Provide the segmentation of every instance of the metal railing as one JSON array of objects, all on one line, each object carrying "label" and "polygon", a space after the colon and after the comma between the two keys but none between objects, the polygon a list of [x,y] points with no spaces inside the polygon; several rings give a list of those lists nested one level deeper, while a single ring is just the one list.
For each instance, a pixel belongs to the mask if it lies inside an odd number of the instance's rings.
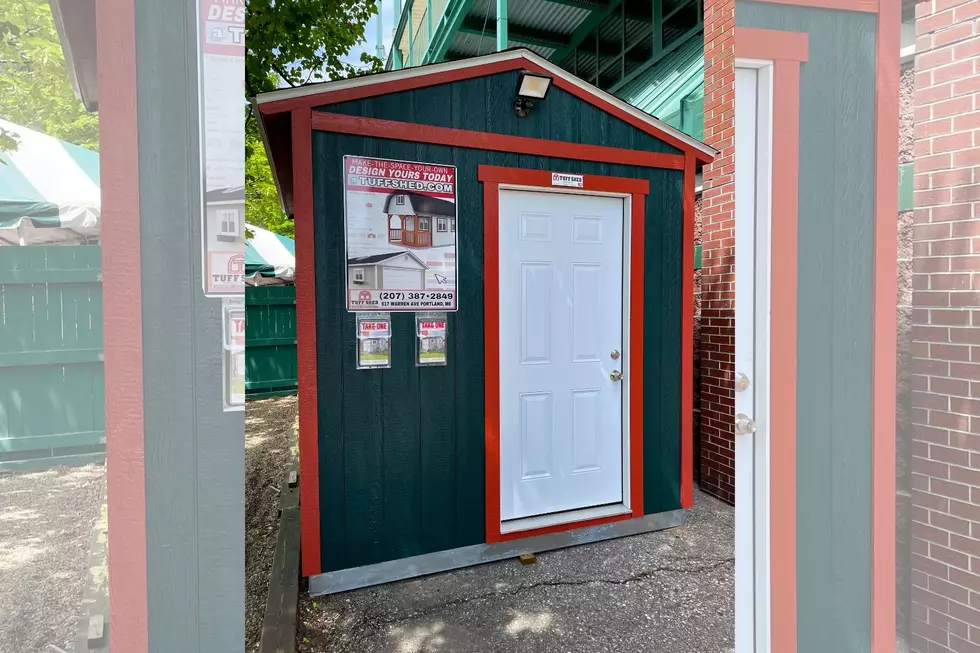
[{"label": "metal railing", "polygon": [[430,48],[441,20],[445,15],[449,0],[408,0],[401,12],[395,31],[392,50],[386,63],[386,68],[391,69],[421,65],[429,62]]}]

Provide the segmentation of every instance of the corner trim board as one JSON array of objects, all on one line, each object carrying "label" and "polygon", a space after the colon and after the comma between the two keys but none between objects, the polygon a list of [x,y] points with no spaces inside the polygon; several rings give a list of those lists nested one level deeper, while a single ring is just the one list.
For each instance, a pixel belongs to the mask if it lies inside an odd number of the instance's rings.
[{"label": "corner trim board", "polygon": [[898,237],[895,217],[898,213],[898,170],[900,61],[894,54],[900,48],[901,10],[898,0],[880,0],[876,44],[876,154],[874,252],[874,286],[872,396],[872,584],[871,653],[892,653],[895,645],[896,610],[895,568],[896,550],[895,529],[896,519],[895,492],[896,446],[895,442],[897,330],[895,303],[897,288],[896,262]]},{"label": "corner trim board", "polygon": [[300,492],[300,510],[302,562],[302,576],[312,576],[321,572],[320,503],[318,437],[318,409],[316,323],[316,274],[314,236],[311,114],[309,108],[292,110],[291,119],[293,148],[292,155],[294,186],[294,212],[297,273],[296,277],[297,355],[299,408]]},{"label": "corner trim board", "polygon": [[107,508],[112,527],[108,533],[108,555],[112,571],[109,580],[109,643],[113,651],[145,653],[149,650],[146,487],[144,424],[141,252],[140,229],[139,139],[135,7],[135,0],[101,0],[95,5],[100,97],[99,127],[101,148],[101,203],[105,227],[102,234],[103,303],[105,395]]},{"label": "corner trim board", "polygon": [[735,56],[740,59],[759,59],[773,62],[772,216],[780,216],[771,222],[771,269],[781,271],[771,279],[770,356],[770,431],[781,435],[770,439],[770,566],[769,570],[771,649],[783,653],[795,653],[797,649],[796,464],[797,311],[798,250],[800,67],[808,57],[808,34],[735,27]]}]

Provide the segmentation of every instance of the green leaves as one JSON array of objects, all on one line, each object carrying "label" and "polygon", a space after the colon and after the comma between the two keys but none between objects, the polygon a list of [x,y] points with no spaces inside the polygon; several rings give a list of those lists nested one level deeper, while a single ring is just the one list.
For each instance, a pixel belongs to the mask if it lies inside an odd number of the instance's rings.
[{"label": "green leaves", "polygon": [[[376,57],[362,53],[360,60],[364,67],[360,69],[344,61],[343,57],[356,45],[364,40],[365,25],[378,10],[375,0],[246,0],[246,95],[252,95],[280,88],[343,78],[382,70],[382,62]],[[254,117],[249,111],[246,122],[246,221],[287,237],[293,237],[293,222],[281,210],[275,184]]]},{"label": "green leaves", "polygon": [[[272,90],[280,86],[296,86],[308,83],[349,77],[358,73],[357,68],[341,60],[353,46],[364,40],[364,29],[367,22],[377,11],[375,0],[246,0],[246,85],[249,95]],[[372,57],[368,63],[380,70],[380,61]]]},{"label": "green leaves", "polygon": [[[0,0],[0,117],[15,123],[94,150],[98,150],[98,119],[96,114],[88,112],[76,98],[71,87],[61,47],[49,5],[47,0]],[[0,129],[0,151],[10,151],[16,142]]]}]

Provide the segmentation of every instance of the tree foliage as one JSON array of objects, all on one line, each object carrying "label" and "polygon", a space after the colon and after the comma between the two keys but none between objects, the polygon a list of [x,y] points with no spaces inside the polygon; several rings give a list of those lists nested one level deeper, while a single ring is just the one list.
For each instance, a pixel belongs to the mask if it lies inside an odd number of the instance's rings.
[{"label": "tree foliage", "polygon": [[[292,87],[315,82],[337,79],[381,70],[381,60],[366,54],[361,55],[361,68],[342,59],[352,48],[364,40],[365,24],[377,11],[375,0],[246,0],[246,92],[249,96],[283,87]],[[274,181],[251,109],[246,109],[246,218],[249,223],[289,237],[293,237],[293,224],[281,210]]]},{"label": "tree foliage", "polygon": [[[48,0],[0,0],[0,117],[12,122],[50,135],[56,138],[95,150],[98,149],[98,114],[88,112],[75,96],[69,80],[64,57]],[[0,151],[13,149],[17,144],[12,137],[0,130]]]}]

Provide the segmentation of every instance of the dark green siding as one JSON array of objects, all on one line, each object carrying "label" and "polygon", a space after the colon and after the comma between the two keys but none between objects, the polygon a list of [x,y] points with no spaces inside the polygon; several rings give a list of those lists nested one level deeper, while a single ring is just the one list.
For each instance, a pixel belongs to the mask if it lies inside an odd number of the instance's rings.
[{"label": "dark green siding", "polygon": [[[324,572],[484,542],[484,428],[483,187],[477,179],[477,165],[484,164],[648,179],[652,189],[647,201],[645,303],[644,417],[645,507],[648,513],[679,508],[680,475],[680,372],[682,197],[682,172],[573,161],[315,132],[313,139],[321,511]],[[348,154],[456,165],[458,169],[458,312],[449,314],[449,364],[444,368],[415,368],[413,314],[393,314],[392,369],[367,371],[355,370],[354,316],[344,309],[344,286],[342,157]],[[523,122],[512,114],[514,76],[506,74],[330,107],[353,115],[421,121],[445,126],[627,147],[657,145],[650,137],[554,89],[534,111],[549,115],[551,121]]]},{"label": "dark green siding", "polygon": [[737,25],[809,33],[809,60],[801,69],[798,299],[797,522],[798,628],[799,653],[866,652],[870,647],[871,561],[871,422],[874,187],[875,15],[862,13],[809,9],[739,1],[736,10]]},{"label": "dark green siding", "polygon": [[297,367],[295,286],[247,286],[245,290],[246,320],[246,397],[257,398],[281,394],[295,394],[297,390]]},{"label": "dark green siding", "polygon": [[511,71],[479,78],[391,94],[387,96],[320,107],[322,111],[406,122],[418,122],[430,125],[595,145],[613,145],[624,148],[678,154],[679,150],[650,135],[554,86],[549,90],[546,100],[538,102],[526,119],[516,119],[512,110],[518,73]]}]

